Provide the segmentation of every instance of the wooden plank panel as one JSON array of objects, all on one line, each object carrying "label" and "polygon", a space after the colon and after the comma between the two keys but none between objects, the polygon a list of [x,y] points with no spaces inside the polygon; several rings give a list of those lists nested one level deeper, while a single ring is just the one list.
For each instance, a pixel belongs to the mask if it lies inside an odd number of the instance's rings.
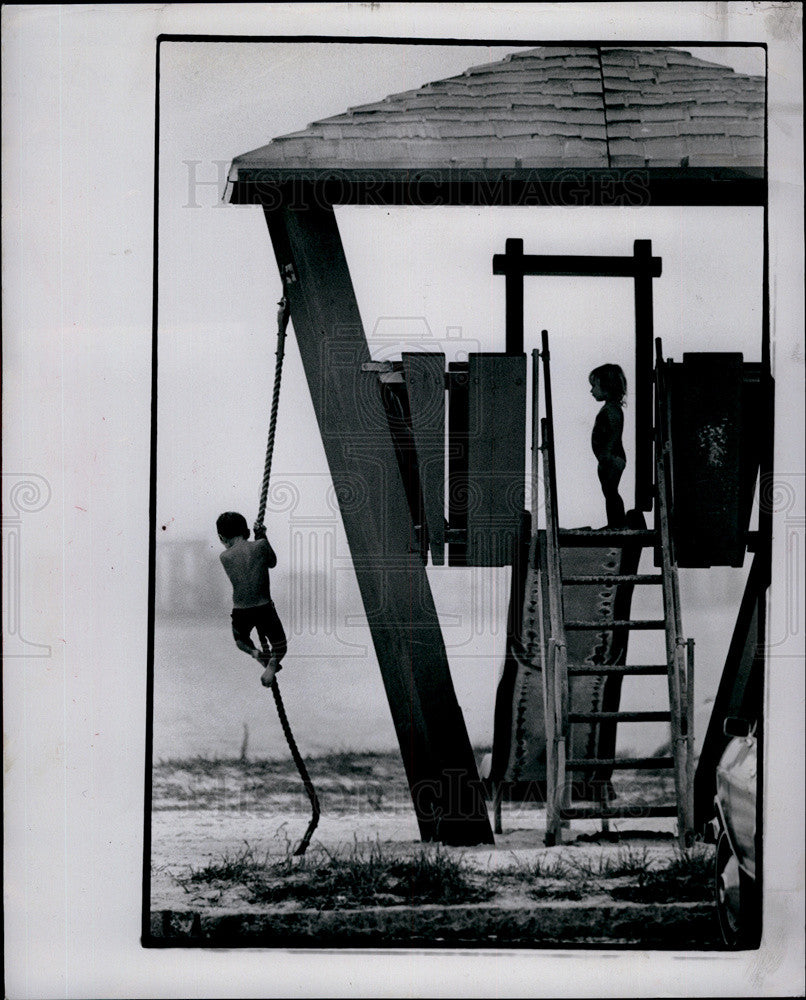
[{"label": "wooden plank panel", "polygon": [[511,564],[524,506],[526,360],[525,355],[487,354],[470,354],[469,359],[468,404],[468,470],[467,474],[468,564],[498,566]]},{"label": "wooden plank panel", "polygon": [[468,386],[467,362],[451,362],[448,367],[448,412],[449,432],[448,455],[448,519],[451,530],[460,533],[461,541],[452,541],[449,545],[448,562],[450,566],[468,566],[466,540],[467,518],[467,453],[468,445],[467,432],[468,410],[467,406]]},{"label": "wooden plank panel", "polygon": [[444,565],[445,538],[445,355],[441,353],[426,353],[402,352],[402,360],[409,401],[412,431],[415,444],[424,511],[433,565]]},{"label": "wooden plank panel", "polygon": [[[473,753],[451,679],[440,627],[425,569],[413,543],[413,527],[385,414],[374,382],[361,367],[370,357],[333,209],[306,190],[299,211],[284,207],[264,212],[291,309],[292,322],[336,492],[362,598],[410,786],[422,838],[459,846],[494,842]],[[349,706],[350,692],[345,690],[345,706]]]},{"label": "wooden plank panel", "polygon": [[669,364],[668,391],[670,395],[674,508],[673,512],[674,542],[678,565],[682,567],[741,566],[744,560],[745,541],[741,515],[741,484],[743,368],[741,353],[684,353],[683,364]]}]

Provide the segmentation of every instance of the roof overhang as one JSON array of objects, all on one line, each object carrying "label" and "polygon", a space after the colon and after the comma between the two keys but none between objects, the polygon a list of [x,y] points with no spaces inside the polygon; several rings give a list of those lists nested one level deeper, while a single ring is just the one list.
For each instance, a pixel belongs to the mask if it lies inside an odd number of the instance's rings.
[{"label": "roof overhang", "polygon": [[559,46],[536,47],[466,71],[462,74],[356,107],[283,136],[233,159],[225,198],[235,204],[303,205],[312,197],[329,204],[386,205],[649,205],[763,204],[765,199],[765,81],[695,57],[672,47]]},{"label": "roof overhang", "polygon": [[313,199],[330,205],[467,206],[596,206],[637,207],[653,205],[764,205],[766,197],[766,185],[762,168],[710,167],[680,168],[639,167],[611,168],[571,167],[504,169],[493,167],[374,168],[360,169],[296,169],[240,165],[238,158],[232,164],[224,199],[234,205],[260,204],[268,210],[288,206],[302,208]]}]

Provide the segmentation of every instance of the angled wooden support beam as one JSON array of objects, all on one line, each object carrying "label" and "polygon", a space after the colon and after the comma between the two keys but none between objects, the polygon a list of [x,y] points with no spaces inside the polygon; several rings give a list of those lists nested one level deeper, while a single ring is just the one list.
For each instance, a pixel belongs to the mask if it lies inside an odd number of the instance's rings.
[{"label": "angled wooden support beam", "polygon": [[266,219],[291,310],[292,321],[337,497],[423,840],[462,845],[494,842],[474,757],[452,683],[440,625],[418,546],[377,382],[361,370],[370,357],[333,208],[316,201],[314,190],[296,202],[303,208],[265,208]]},{"label": "angled wooden support beam", "polygon": [[730,740],[723,732],[724,719],[731,715],[744,715],[761,726],[763,720],[764,620],[767,582],[764,577],[765,559],[763,553],[758,553],[751,564],[703,742],[694,778],[694,820],[696,829],[701,829],[713,815],[717,765]]}]

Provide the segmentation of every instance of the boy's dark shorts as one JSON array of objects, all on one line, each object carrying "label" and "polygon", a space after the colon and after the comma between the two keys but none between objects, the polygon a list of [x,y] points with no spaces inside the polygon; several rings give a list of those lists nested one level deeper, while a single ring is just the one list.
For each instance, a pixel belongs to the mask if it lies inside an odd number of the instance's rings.
[{"label": "boy's dark shorts", "polygon": [[231,614],[233,635],[236,641],[240,641],[250,646],[254,646],[251,636],[252,631],[256,629],[259,635],[265,636],[269,643],[272,654],[280,661],[287,651],[287,642],[285,633],[273,602],[249,608],[234,608]]}]

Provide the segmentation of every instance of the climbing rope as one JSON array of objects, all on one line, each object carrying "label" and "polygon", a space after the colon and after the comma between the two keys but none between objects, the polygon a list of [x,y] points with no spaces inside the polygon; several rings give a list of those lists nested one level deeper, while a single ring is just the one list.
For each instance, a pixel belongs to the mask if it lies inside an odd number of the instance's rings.
[{"label": "climbing rope", "polygon": [[318,797],[292,733],[278,685],[275,677],[271,687],[281,725],[294,761],[298,770],[311,804],[312,815],[304,835],[294,853],[295,857],[304,855],[319,821],[320,811]]},{"label": "climbing rope", "polygon": [[[279,303],[275,375],[263,476],[256,527],[261,528],[264,523],[273,455],[283,365],[286,330],[289,321],[290,311],[287,299],[283,297]],[[320,807],[316,792],[298,748],[289,723],[277,681],[276,675],[272,682],[271,687],[281,725],[293,759],[296,765],[311,804],[312,816],[302,840],[294,852],[295,857],[304,855],[319,821]],[[267,639],[261,632],[260,637],[263,648],[267,649]]]},{"label": "climbing rope", "polygon": [[285,295],[278,304],[277,322],[278,326],[274,384],[270,416],[268,437],[257,519],[256,524],[262,527],[264,522],[273,455],[283,367],[286,331],[290,315],[290,308]]}]

